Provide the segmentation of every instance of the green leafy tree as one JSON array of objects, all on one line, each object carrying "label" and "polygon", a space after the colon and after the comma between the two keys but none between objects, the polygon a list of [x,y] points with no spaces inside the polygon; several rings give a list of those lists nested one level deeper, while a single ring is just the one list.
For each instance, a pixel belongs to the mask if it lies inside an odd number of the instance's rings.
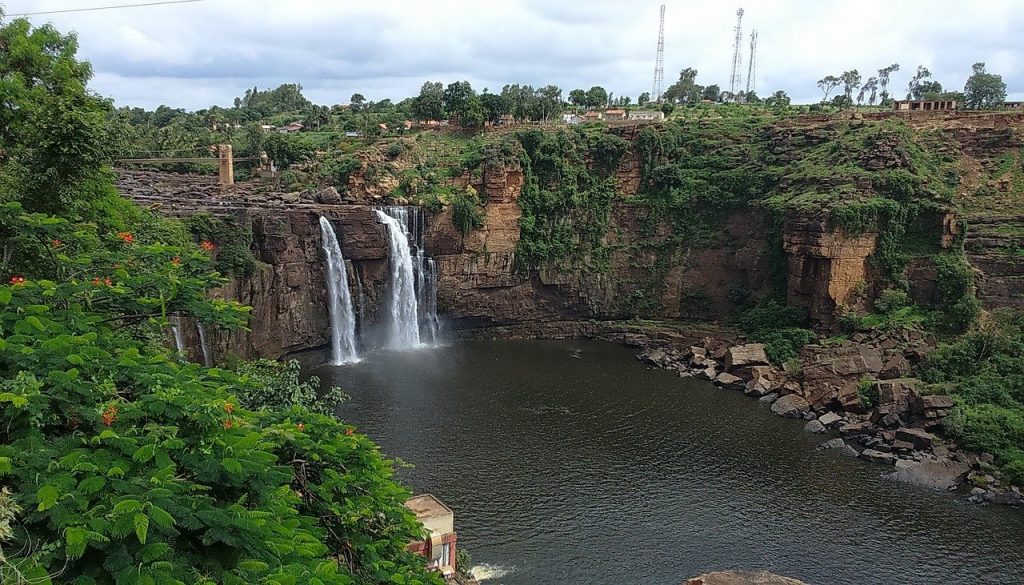
[{"label": "green leafy tree", "polygon": [[647,105],[651,100],[651,94],[648,92],[643,92],[638,96],[637,100],[637,104],[642,107]]},{"label": "green leafy tree", "polygon": [[704,88],[701,94],[701,99],[710,101],[717,102],[722,98],[722,92],[717,84],[713,84]]},{"label": "green leafy tree", "polygon": [[985,63],[979,62],[972,66],[973,73],[966,82],[964,90],[964,100],[966,107],[973,109],[993,108],[1002,104],[1006,97],[1006,85],[1001,76],[986,72]]},{"label": "green leafy tree", "polygon": [[569,92],[568,97],[568,102],[575,107],[587,107],[588,101],[588,96],[586,91],[582,89],[574,89]]},{"label": "green leafy tree", "polygon": [[489,121],[493,123],[500,121],[503,117],[511,112],[511,105],[506,97],[502,95],[490,93],[485,89],[483,93],[479,96],[480,102],[485,118]]},{"label": "green leafy tree", "polygon": [[860,87],[862,77],[856,68],[842,73],[840,77],[843,87],[843,93],[846,103],[851,104],[853,103],[853,92]]},{"label": "green leafy tree", "polygon": [[789,106],[791,101],[790,98],[786,92],[782,90],[778,90],[765,99],[765,105],[775,108],[783,108]]},{"label": "green leafy tree", "polygon": [[922,98],[923,93],[922,84],[927,83],[926,80],[930,79],[932,75],[929,69],[923,65],[919,65],[914,75],[908,83],[907,100],[918,100]]},{"label": "green leafy tree", "polygon": [[362,94],[357,92],[351,95],[350,100],[350,106],[353,113],[358,113],[362,109],[366,102],[366,98]]},{"label": "green leafy tree", "polygon": [[843,82],[840,78],[833,75],[828,75],[818,81],[817,84],[818,88],[823,92],[823,96],[822,103],[826,102],[831,92]]},{"label": "green leafy tree", "polygon": [[594,86],[588,90],[586,94],[586,106],[590,108],[599,108],[604,107],[607,105],[609,97],[608,93],[602,86]]},{"label": "green leafy tree", "polygon": [[701,95],[703,88],[696,84],[697,70],[692,68],[686,68],[680,71],[679,79],[665,90],[663,98],[666,102],[673,103],[696,103],[701,99]]},{"label": "green leafy tree", "polygon": [[880,92],[880,101],[883,106],[888,104],[890,96],[888,89],[892,74],[900,70],[900,67],[898,63],[893,63],[891,65],[878,70],[878,76]]},{"label": "green leafy tree", "polygon": [[444,101],[444,88],[441,82],[425,82],[421,88],[419,95],[415,98],[412,107],[412,112],[415,117],[420,120],[441,120],[445,118]]}]

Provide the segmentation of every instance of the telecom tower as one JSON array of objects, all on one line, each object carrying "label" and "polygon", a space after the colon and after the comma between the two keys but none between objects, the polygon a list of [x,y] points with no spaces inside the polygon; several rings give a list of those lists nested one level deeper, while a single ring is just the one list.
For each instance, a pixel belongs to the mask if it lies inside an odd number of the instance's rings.
[{"label": "telecom tower", "polygon": [[746,87],[746,93],[756,92],[756,52],[758,36],[757,30],[753,29],[750,38],[750,56],[748,66],[748,73]]},{"label": "telecom tower", "polygon": [[661,102],[664,73],[664,34],[665,12],[665,4],[660,5],[660,18],[656,57],[656,62],[651,96],[654,102],[659,103]]},{"label": "telecom tower", "polygon": [[742,82],[741,78],[742,52],[741,46],[742,40],[742,19],[744,12],[742,8],[737,9],[737,23],[735,29],[734,51],[729,91],[734,101],[738,100],[737,92],[741,89]]}]

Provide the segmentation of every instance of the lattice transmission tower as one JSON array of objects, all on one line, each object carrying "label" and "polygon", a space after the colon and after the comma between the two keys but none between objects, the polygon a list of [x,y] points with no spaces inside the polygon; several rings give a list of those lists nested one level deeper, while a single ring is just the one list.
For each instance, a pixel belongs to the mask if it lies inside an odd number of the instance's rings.
[{"label": "lattice transmission tower", "polygon": [[758,37],[757,29],[753,29],[750,38],[750,54],[748,66],[748,72],[746,86],[746,93],[756,92],[756,53]]},{"label": "lattice transmission tower", "polygon": [[741,77],[742,77],[741,69],[742,63],[742,19],[744,11],[741,7],[737,11],[737,23],[735,29],[734,51],[733,58],[729,89],[731,97],[735,102],[737,99],[737,92],[741,89],[742,83]]},{"label": "lattice transmission tower", "polygon": [[661,103],[664,74],[664,35],[665,13],[665,4],[660,5],[660,18],[658,39],[652,91],[651,98],[657,103]]}]

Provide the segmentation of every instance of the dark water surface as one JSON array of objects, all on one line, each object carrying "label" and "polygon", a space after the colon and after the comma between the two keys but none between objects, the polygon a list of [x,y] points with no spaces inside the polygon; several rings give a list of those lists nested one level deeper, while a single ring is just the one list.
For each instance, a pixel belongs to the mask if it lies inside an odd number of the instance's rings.
[{"label": "dark water surface", "polygon": [[437,349],[372,354],[360,364],[316,369],[325,382],[340,385],[351,397],[340,415],[379,442],[386,453],[416,465],[399,476],[417,492],[433,492],[455,510],[459,541],[492,576],[485,584],[560,584],[564,583],[675,584],[704,571],[732,568],[764,568],[815,584],[1024,584],[1024,511],[972,505],[956,496],[881,480],[882,467],[812,448],[828,438],[802,432],[802,422],[775,417],[753,399],[639,364],[630,348],[588,341],[528,342],[468,342]]}]

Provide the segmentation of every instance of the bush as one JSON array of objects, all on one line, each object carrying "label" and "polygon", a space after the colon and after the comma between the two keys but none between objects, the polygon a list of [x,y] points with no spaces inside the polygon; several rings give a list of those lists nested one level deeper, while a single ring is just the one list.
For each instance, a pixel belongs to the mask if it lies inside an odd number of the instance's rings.
[{"label": "bush", "polygon": [[740,311],[736,319],[738,325],[755,341],[764,343],[767,356],[773,363],[781,364],[796,357],[800,348],[814,340],[815,336],[814,332],[803,327],[807,320],[806,312],[800,308],[785,306],[774,300],[769,300]]},{"label": "bush", "polygon": [[452,221],[454,226],[463,236],[467,235],[473,230],[482,228],[484,225],[484,214],[480,208],[479,201],[476,191],[471,187],[467,187],[464,191],[456,193],[452,201]]},{"label": "bush", "polygon": [[252,252],[253,238],[251,226],[247,223],[241,224],[233,217],[215,217],[208,213],[204,212],[184,218],[183,223],[196,241],[213,243],[213,247],[210,251],[214,258],[216,267],[220,273],[244,277],[252,275],[258,262]]}]

